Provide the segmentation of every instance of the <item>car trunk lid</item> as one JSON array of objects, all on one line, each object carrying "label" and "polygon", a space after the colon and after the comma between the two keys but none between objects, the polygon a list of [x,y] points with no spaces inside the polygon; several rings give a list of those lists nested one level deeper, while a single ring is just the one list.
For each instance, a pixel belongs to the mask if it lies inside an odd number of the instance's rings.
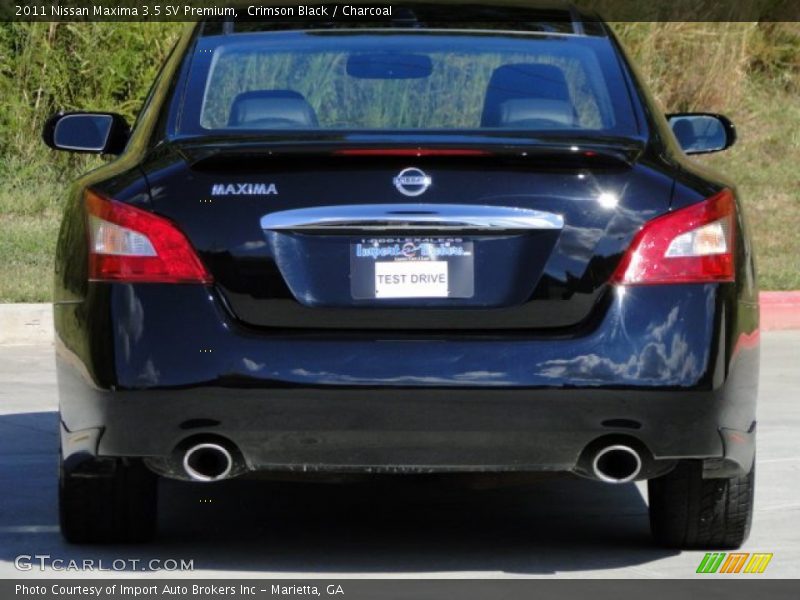
[{"label": "car trunk lid", "polygon": [[671,180],[644,165],[640,142],[616,140],[526,143],[511,139],[490,143],[460,139],[441,143],[308,140],[301,142],[203,140],[169,145],[148,171],[155,210],[179,223],[214,276],[219,290],[236,317],[249,325],[272,328],[477,330],[571,327],[591,317],[593,308],[600,306],[607,280],[628,241],[644,221],[668,210]]}]

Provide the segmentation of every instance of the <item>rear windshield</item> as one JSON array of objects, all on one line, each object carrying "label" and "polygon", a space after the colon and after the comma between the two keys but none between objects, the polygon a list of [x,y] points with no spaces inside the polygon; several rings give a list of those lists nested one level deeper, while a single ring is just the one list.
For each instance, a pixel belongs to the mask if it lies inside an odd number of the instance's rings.
[{"label": "rear windshield", "polygon": [[193,60],[179,126],[180,133],[220,135],[245,132],[342,130],[347,131],[437,131],[500,129],[504,130],[636,135],[636,126],[620,67],[608,39],[566,35],[512,34],[440,31],[408,32],[363,30],[346,32],[338,31],[273,32],[200,38]]}]

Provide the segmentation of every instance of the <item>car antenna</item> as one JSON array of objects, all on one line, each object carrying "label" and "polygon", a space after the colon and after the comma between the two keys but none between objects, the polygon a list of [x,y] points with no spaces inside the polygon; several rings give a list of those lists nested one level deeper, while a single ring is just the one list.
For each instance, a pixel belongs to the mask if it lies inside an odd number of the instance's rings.
[{"label": "car antenna", "polygon": [[577,8],[574,4],[569,4],[569,12],[573,30],[574,33],[578,35],[585,35],[583,20],[580,13]]}]

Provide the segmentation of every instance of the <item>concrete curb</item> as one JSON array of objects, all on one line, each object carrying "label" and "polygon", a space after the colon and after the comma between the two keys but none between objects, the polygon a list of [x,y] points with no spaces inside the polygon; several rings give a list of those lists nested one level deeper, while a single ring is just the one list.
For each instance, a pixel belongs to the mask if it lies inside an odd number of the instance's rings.
[{"label": "concrete curb", "polygon": [[762,292],[760,296],[761,318],[761,330],[777,330],[800,329],[800,291],[785,291],[783,292]]},{"label": "concrete curb", "polygon": [[0,345],[27,345],[52,343],[54,335],[52,305],[47,303],[39,304],[0,304]]},{"label": "concrete curb", "polygon": [[[52,343],[54,334],[52,316],[52,305],[48,303],[40,304],[0,304],[0,345],[31,345]],[[787,292],[764,292],[760,293],[761,315],[761,331],[800,329],[800,291],[789,291]]]}]

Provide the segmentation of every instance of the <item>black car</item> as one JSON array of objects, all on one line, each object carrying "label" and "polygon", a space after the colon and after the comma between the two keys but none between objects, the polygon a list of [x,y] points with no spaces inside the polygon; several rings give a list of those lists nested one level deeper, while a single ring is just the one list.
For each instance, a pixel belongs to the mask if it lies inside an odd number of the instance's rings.
[{"label": "black car", "polygon": [[49,120],[43,137],[55,149],[120,155],[116,160],[82,177],[70,188],[57,247],[54,303],[61,424],[60,508],[62,533],[71,543],[149,539],[155,531],[158,476],[206,482],[242,476],[377,474],[570,472],[614,484],[648,479],[652,531],[657,542],[675,547],[738,547],[748,535],[752,515],[759,342],[757,287],[750,239],[733,183],[685,156],[726,149],[736,140],[732,123],[715,114],[661,115],[610,29],[599,19],[575,11],[464,4],[452,23],[453,5],[404,3],[391,17],[356,21],[208,21],[189,28],[168,58],[131,130],[120,116],[103,113],[61,113]]}]

